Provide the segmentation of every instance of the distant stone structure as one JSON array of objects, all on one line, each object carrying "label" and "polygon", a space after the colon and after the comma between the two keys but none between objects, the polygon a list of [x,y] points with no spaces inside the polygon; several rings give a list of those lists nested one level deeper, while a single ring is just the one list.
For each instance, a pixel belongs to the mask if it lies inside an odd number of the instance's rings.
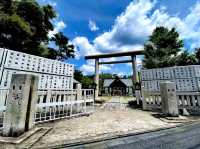
[{"label": "distant stone structure", "polygon": [[118,78],[118,77],[114,79],[104,79],[103,85],[102,94],[106,95],[110,95],[114,96],[112,95],[128,96],[132,96],[133,94],[134,89],[133,84],[133,83],[132,79],[128,79]]}]

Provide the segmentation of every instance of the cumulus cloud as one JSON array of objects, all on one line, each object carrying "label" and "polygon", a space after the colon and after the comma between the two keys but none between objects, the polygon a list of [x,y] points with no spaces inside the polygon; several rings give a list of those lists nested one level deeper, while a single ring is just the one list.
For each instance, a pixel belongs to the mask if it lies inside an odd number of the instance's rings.
[{"label": "cumulus cloud", "polygon": [[52,37],[57,33],[65,28],[66,28],[67,24],[66,26],[65,22],[61,21],[57,21],[55,24],[55,27],[53,31],[50,31],[48,35],[50,36],[48,37]]},{"label": "cumulus cloud", "polygon": [[90,20],[89,21],[88,26],[90,30],[94,32],[99,30],[99,28],[94,21]]},{"label": "cumulus cloud", "polygon": [[57,2],[56,2],[53,0],[40,0],[38,1],[46,4],[48,4],[54,7],[57,6]]},{"label": "cumulus cloud", "polygon": [[[82,65],[80,69],[83,73],[85,75],[94,73],[95,69],[94,64],[94,60],[88,60],[87,63]],[[111,67],[106,65],[100,65],[99,70],[100,74],[102,72],[110,72],[112,68],[112,65]]]},{"label": "cumulus cloud", "polygon": [[76,37],[74,41],[75,45],[80,53],[79,57],[90,54],[103,53],[122,51],[135,50],[142,49],[144,43],[148,38],[148,37],[157,26],[164,26],[170,28],[175,27],[178,31],[180,33],[180,37],[186,41],[190,41],[190,48],[192,49],[200,46],[200,26],[199,28],[200,20],[200,2],[198,2],[192,7],[187,15],[183,18],[177,16],[173,16],[168,13],[166,7],[161,7],[159,8],[155,7],[156,1],[146,0],[137,0],[139,1],[134,1],[129,4],[124,12],[116,18],[113,26],[110,31],[105,32],[98,36],[90,43],[86,37]]}]

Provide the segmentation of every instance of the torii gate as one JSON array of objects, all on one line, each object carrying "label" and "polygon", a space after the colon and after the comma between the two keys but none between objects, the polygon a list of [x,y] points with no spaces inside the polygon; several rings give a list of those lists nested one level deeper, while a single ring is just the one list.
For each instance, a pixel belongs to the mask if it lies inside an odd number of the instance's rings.
[{"label": "torii gate", "polygon": [[[99,88],[99,65],[107,64],[111,64],[128,63],[132,63],[133,78],[132,78],[134,83],[139,82],[139,80],[137,76],[137,70],[136,57],[137,55],[141,55],[143,54],[143,50],[135,50],[133,51],[124,52],[112,53],[105,54],[91,55],[85,56],[86,61],[87,60],[91,59],[95,59],[95,75],[94,79],[97,86],[96,89],[95,94],[95,98],[98,98]],[[131,60],[112,61],[106,62],[100,62],[99,59],[115,57],[123,57],[125,56],[130,56],[131,58]],[[137,101],[139,102],[138,99]]]}]

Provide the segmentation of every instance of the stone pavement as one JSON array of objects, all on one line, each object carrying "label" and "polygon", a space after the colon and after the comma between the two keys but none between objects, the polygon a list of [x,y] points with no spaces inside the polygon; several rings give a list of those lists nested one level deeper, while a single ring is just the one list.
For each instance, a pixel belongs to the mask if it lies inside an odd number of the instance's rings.
[{"label": "stone pavement", "polygon": [[111,98],[111,99],[104,104],[101,108],[102,109],[108,110],[121,109],[126,109],[126,108],[128,105],[128,101],[131,100],[135,100],[135,99],[133,96],[132,98],[128,97],[114,96],[112,97]]}]

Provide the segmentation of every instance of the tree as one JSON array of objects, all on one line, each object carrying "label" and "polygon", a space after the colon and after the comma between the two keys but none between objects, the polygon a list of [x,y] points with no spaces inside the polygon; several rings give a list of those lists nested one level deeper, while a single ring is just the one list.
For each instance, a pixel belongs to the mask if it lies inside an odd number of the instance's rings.
[{"label": "tree", "polygon": [[74,58],[74,46],[69,44],[69,39],[63,35],[64,34],[60,32],[56,34],[55,35],[55,36],[51,38],[51,41],[54,41],[56,46],[59,48],[53,51],[57,52],[56,53],[55,56],[56,54],[56,59],[60,60],[64,60],[71,57]]},{"label": "tree", "polygon": [[200,48],[196,48],[195,51],[195,57],[196,57],[198,62],[196,63],[200,64]]},{"label": "tree", "polygon": [[[6,48],[26,53],[45,57],[54,59],[59,58],[57,59],[61,60],[65,59],[74,55],[73,46],[68,44],[68,38],[63,35],[62,33],[58,33],[53,40],[48,37],[49,31],[53,31],[54,27],[51,20],[56,17],[56,13],[52,6],[48,5],[44,6],[39,5],[36,0],[17,0],[19,1],[13,0],[0,0],[0,47]],[[48,45],[50,41],[56,42],[57,48],[49,48]]]},{"label": "tree", "polygon": [[80,82],[81,82],[84,76],[83,75],[82,71],[75,69],[74,75],[74,79]]},{"label": "tree", "polygon": [[175,28],[170,29],[163,27],[157,27],[153,32],[148,41],[144,46],[144,61],[143,61],[145,69],[146,68],[158,68],[162,67],[173,66],[177,63],[176,62],[174,57],[178,56],[177,55],[179,51],[180,52],[183,46],[183,42],[180,38],[179,40],[179,35]]},{"label": "tree", "polygon": [[85,89],[90,88],[91,88],[94,82],[93,77],[95,76],[84,76],[82,72],[82,71],[76,69],[74,73],[74,79],[78,81],[82,84],[82,88],[87,88]]},{"label": "tree", "polygon": [[191,54],[187,52],[189,51],[184,51],[184,52],[177,56],[176,59],[176,65],[178,66],[193,65],[197,64],[197,59],[195,55],[196,54]]}]

